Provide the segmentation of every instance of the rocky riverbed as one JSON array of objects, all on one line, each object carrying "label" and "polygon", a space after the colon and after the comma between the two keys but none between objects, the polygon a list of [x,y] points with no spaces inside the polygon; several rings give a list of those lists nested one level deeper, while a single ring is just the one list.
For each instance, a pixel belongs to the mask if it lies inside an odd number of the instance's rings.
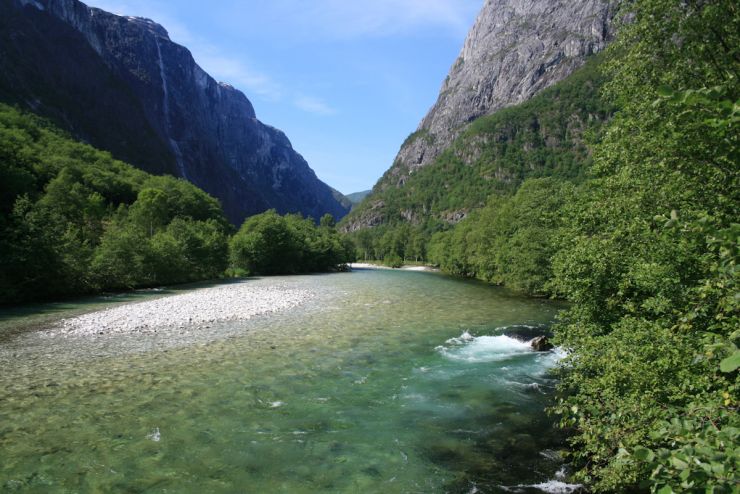
[{"label": "rocky riverbed", "polygon": [[138,303],[124,305],[61,320],[49,331],[49,335],[74,336],[120,333],[145,333],[196,326],[207,326],[214,323],[243,320],[296,307],[313,298],[314,293],[307,289],[293,288],[283,284],[256,286],[249,282],[243,282],[196,290],[183,294],[170,296]]}]

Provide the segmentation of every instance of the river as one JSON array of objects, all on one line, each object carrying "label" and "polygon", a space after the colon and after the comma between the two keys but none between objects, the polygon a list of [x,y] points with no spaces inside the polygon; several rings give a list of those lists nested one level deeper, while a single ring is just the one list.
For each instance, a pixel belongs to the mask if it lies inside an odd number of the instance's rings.
[{"label": "river", "polygon": [[313,297],[301,306],[254,319],[146,335],[110,334],[70,338],[44,330],[59,319],[107,306],[165,296],[171,292],[145,292],[119,297],[87,299],[74,303],[45,305],[0,313],[0,490],[23,492],[253,492],[257,493],[370,492],[396,493],[475,492],[569,492],[573,487],[563,483],[557,450],[563,445],[544,410],[555,386],[549,371],[557,362],[558,352],[534,353],[522,339],[543,330],[556,316],[558,304],[514,296],[503,289],[433,273],[363,269],[351,273],[267,278],[245,281],[257,285],[281,284],[311,291]]}]

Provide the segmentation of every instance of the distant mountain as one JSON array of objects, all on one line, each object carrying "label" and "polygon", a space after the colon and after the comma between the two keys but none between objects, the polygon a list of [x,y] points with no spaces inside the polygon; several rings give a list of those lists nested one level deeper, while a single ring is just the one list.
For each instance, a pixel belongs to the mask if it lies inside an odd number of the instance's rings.
[{"label": "distant mountain", "polygon": [[599,72],[599,58],[595,58],[566,79],[523,103],[477,119],[432,163],[411,172],[402,185],[395,185],[394,169],[387,171],[366,200],[353,208],[340,225],[347,232],[382,226],[394,226],[405,223],[419,227],[428,234],[461,220],[471,211],[484,206],[491,195],[513,194],[526,178],[551,177],[572,181],[583,179],[592,158],[586,144],[586,134],[596,135],[613,113],[614,109],[599,96],[603,78]]},{"label": "distant mountain", "polygon": [[359,203],[372,192],[372,190],[364,190],[366,191],[363,191],[352,193],[345,196],[348,198],[352,205],[360,204]]},{"label": "distant mountain", "polygon": [[352,208],[353,204],[348,197],[343,194],[337,190],[332,188],[332,192],[334,197],[344,208],[348,210]]},{"label": "distant mountain", "polygon": [[282,132],[259,121],[249,100],[240,92],[227,84],[217,82],[198,66],[187,49],[171,41],[163,27],[148,19],[118,16],[86,5],[76,0],[0,0],[0,100],[25,107],[50,118],[77,137],[149,172],[168,173],[187,179],[219,199],[231,221],[237,225],[247,216],[272,208],[282,213],[297,212],[317,218],[328,212],[338,219],[347,213],[349,206],[338,201],[332,189],[320,180]]}]

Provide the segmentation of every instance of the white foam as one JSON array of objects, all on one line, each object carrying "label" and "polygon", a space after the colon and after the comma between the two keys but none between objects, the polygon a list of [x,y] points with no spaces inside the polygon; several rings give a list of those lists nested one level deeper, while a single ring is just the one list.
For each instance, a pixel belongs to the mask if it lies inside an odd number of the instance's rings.
[{"label": "white foam", "polygon": [[505,335],[493,336],[485,336],[473,337],[466,331],[459,337],[447,340],[447,345],[453,345],[453,348],[443,347],[438,347],[439,351],[448,358],[455,360],[471,362],[489,362],[503,360],[521,354],[532,352],[530,344]]},{"label": "white foam", "polygon": [[[581,489],[584,486],[580,484],[571,484],[556,480],[549,480],[549,481],[537,484],[521,484],[514,486],[499,486],[502,490],[509,492],[520,492],[524,489],[537,489],[543,492],[551,494],[568,494],[573,493]],[[556,477],[560,477],[560,470],[556,476]]]},{"label": "white foam", "polygon": [[531,486],[521,486],[524,487],[532,487],[540,490],[547,493],[554,494],[567,494],[572,493],[583,487],[579,484],[571,484],[556,480],[550,480],[544,483],[529,485]]},{"label": "white foam", "polygon": [[461,345],[474,340],[475,338],[466,329],[459,337],[451,338],[446,340],[446,344],[455,345]]},{"label": "white foam", "polygon": [[547,352],[539,352],[538,359],[542,363],[544,367],[548,369],[554,367],[559,364],[561,360],[568,356],[568,353],[560,347],[554,347],[551,351]]},{"label": "white foam", "polygon": [[146,436],[146,438],[150,440],[155,442],[159,442],[161,438],[161,434],[159,428],[157,427],[153,429],[151,433]]}]

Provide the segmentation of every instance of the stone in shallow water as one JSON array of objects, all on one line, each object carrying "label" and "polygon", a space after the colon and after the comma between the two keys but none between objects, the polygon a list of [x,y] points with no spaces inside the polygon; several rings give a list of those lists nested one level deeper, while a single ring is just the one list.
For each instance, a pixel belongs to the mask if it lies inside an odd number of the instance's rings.
[{"label": "stone in shallow water", "polygon": [[533,339],[531,343],[532,348],[536,351],[548,351],[554,348],[546,336],[540,336]]}]

